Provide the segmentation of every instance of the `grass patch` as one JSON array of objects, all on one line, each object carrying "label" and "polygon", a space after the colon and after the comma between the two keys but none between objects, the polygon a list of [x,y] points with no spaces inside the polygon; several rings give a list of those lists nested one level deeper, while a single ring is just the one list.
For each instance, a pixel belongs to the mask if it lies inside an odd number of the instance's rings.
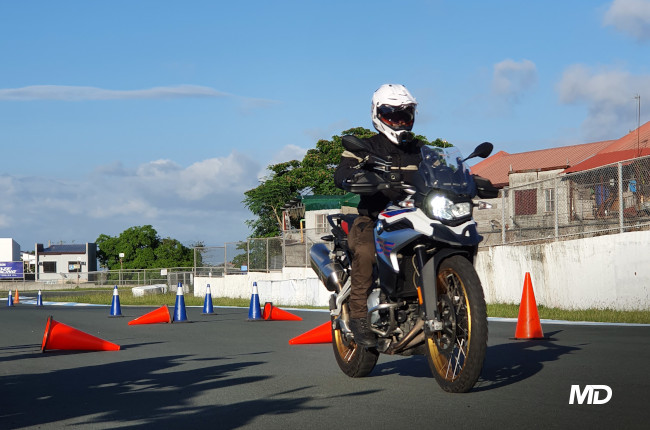
[{"label": "grass patch", "polygon": [[[607,309],[567,310],[538,306],[538,312],[541,319],[598,322],[650,324],[650,311],[622,311]],[[57,291],[50,291],[43,299],[47,301],[55,301],[111,305],[112,301],[113,288],[104,290],[80,291],[74,289],[72,293],[57,295]],[[120,304],[128,306],[160,306],[164,305],[175,306],[176,292],[169,292],[165,294],[149,295],[134,298],[130,290],[120,292]],[[507,304],[489,304],[487,308],[489,317],[518,318],[519,305]],[[213,306],[224,306],[249,307],[251,299],[245,299],[218,297],[212,297]],[[188,294],[184,295],[185,306],[203,306],[204,298]],[[289,307],[307,309],[326,309],[326,307],[304,306],[289,306],[277,303],[273,305],[280,307]],[[74,294],[76,290],[80,294]]]},{"label": "grass patch", "polygon": [[[164,294],[160,294],[140,296],[135,296],[129,291],[123,291],[119,293],[120,305],[147,306],[161,306],[163,305],[174,306],[176,302],[176,292],[169,292]],[[74,294],[58,295],[55,293],[48,294],[45,298],[46,301],[53,301],[83,303],[112,305],[113,289],[105,291],[99,291],[87,292],[78,295]],[[213,306],[226,306],[249,307],[250,301],[245,299],[227,298],[213,298]],[[186,306],[203,306],[204,302],[204,298],[186,294],[184,300]]]},{"label": "grass patch", "polygon": [[[623,311],[608,309],[567,310],[565,310],[538,305],[538,312],[541,319],[596,322],[650,324],[650,311]],[[518,318],[519,305],[505,304],[488,304],[488,316],[492,317],[511,318]]]}]

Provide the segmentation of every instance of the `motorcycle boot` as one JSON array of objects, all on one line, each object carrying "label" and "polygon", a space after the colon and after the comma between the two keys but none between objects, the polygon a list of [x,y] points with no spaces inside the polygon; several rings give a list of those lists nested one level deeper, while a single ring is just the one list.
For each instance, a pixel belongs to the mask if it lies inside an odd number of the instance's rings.
[{"label": "motorcycle boot", "polygon": [[354,318],[349,320],[349,325],[351,330],[354,336],[354,341],[359,345],[369,348],[375,347],[377,343],[376,336],[370,329],[369,324],[367,318]]}]

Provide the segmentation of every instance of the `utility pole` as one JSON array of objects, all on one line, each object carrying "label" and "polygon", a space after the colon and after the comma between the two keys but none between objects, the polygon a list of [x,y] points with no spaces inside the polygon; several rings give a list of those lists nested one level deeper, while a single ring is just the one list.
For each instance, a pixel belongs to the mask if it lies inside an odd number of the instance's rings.
[{"label": "utility pole", "polygon": [[640,149],[640,115],[641,97],[638,93],[634,98],[638,101],[637,108],[637,157],[640,157],[641,154]]}]

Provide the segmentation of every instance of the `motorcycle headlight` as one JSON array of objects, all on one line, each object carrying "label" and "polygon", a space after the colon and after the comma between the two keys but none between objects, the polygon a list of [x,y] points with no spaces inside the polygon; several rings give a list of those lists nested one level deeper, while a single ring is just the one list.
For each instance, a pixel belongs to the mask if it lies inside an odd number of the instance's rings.
[{"label": "motorcycle headlight", "polygon": [[425,198],[424,210],[428,217],[444,221],[454,221],[469,217],[471,216],[472,207],[471,202],[455,202],[444,196],[439,194],[430,194]]}]

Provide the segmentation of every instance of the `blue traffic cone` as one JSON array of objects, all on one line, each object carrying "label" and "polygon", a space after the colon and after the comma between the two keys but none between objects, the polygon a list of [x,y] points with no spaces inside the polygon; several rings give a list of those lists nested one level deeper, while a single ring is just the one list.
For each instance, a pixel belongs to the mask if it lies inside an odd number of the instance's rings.
[{"label": "blue traffic cone", "polygon": [[172,322],[186,322],[187,318],[184,299],[183,286],[181,282],[178,283],[174,314]]},{"label": "blue traffic cone", "polygon": [[203,314],[212,314],[214,313],[213,308],[212,297],[211,295],[210,284],[207,284],[205,299],[204,298]]},{"label": "blue traffic cone", "polygon": [[259,320],[263,320],[261,310],[258,292],[257,282],[253,282],[253,289],[249,309],[248,320],[250,321]]},{"label": "blue traffic cone", "polygon": [[8,293],[7,306],[10,307],[14,306],[12,294],[12,292],[10,289]]},{"label": "blue traffic cone", "polygon": [[43,306],[42,295],[42,294],[41,290],[38,290],[37,300],[36,302],[36,306]]},{"label": "blue traffic cone", "polygon": [[121,309],[117,285],[115,285],[113,292],[113,296],[112,300],[111,309],[109,317],[122,317]]}]

